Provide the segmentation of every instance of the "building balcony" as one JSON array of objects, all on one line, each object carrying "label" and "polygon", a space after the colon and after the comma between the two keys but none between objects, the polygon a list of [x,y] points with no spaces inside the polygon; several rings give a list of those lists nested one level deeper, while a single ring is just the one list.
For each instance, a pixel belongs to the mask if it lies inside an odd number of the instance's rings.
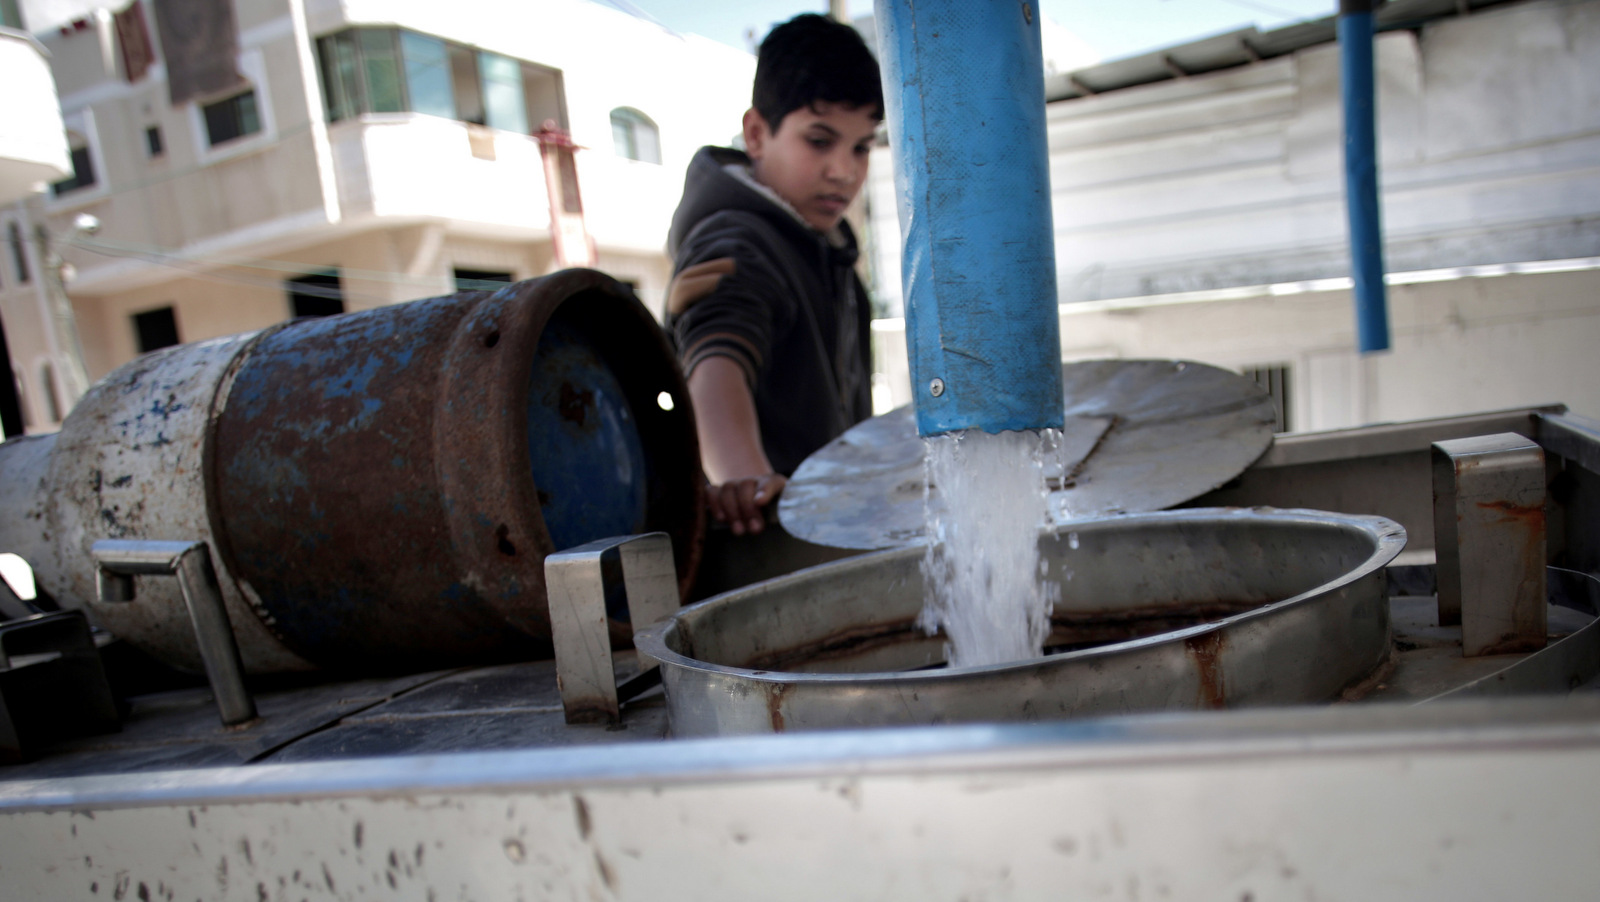
[{"label": "building balcony", "polygon": [[423,114],[368,114],[329,125],[329,139],[343,220],[351,223],[371,217],[393,220],[444,220],[471,232],[484,232],[508,239],[527,239],[548,235],[550,222],[548,197],[538,142],[529,136]]}]

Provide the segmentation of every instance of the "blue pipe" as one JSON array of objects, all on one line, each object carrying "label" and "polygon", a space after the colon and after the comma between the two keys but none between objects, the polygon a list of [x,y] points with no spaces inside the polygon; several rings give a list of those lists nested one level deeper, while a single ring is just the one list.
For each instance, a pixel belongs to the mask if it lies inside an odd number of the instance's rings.
[{"label": "blue pipe", "polygon": [[1384,269],[1376,140],[1373,44],[1373,0],[1341,0],[1338,27],[1342,66],[1342,98],[1345,140],[1345,182],[1359,351],[1365,353],[1390,349],[1390,341]]},{"label": "blue pipe", "polygon": [[971,0],[877,0],[875,8],[904,249],[903,274],[908,350],[919,433],[928,436],[958,430],[1017,431],[1063,426],[1059,330],[1039,19],[1032,0],[1016,3],[984,3]]}]

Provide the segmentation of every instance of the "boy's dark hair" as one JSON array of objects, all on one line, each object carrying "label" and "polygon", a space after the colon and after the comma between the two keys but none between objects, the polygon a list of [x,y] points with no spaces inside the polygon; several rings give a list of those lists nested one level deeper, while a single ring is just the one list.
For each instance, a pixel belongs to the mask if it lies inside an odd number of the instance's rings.
[{"label": "boy's dark hair", "polygon": [[875,118],[882,119],[884,107],[878,64],[858,32],[852,27],[818,14],[802,14],[773,28],[760,45],[754,84],[752,105],[775,134],[787,114],[803,106],[810,107],[819,102],[839,103],[854,107],[870,107]]}]

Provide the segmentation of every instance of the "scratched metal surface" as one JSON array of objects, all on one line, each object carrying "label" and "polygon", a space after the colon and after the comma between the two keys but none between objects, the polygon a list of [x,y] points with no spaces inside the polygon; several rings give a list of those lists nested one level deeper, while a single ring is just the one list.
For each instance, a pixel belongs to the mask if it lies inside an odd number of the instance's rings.
[{"label": "scratched metal surface", "polygon": [[[215,434],[215,497],[227,567],[259,595],[261,616],[286,643],[325,668],[406,671],[549,655],[543,558],[562,542],[584,542],[618,532],[666,531],[672,536],[680,575],[687,584],[700,544],[698,456],[689,404],[665,411],[655,401],[663,390],[686,402],[686,388],[658,327],[625,287],[594,271],[569,271],[543,279],[301,324],[264,339],[239,371]],[[615,483],[619,468],[638,472],[614,494],[620,513],[578,503],[592,483]],[[554,362],[540,359],[547,328],[569,339]],[[576,461],[560,468],[532,460],[534,453]],[[559,431],[530,446],[530,431],[542,426]]]},{"label": "scratched metal surface", "polygon": [[1322,703],[1365,690],[1392,653],[1383,569],[1404,547],[1404,529],[1385,518],[1300,510],[1197,509],[1109,516],[1069,524],[1041,534],[1040,551],[1059,590],[1045,656],[983,667],[944,668],[943,636],[928,636],[915,622],[923,601],[922,548],[906,547],[863,555],[722,595],[684,610],[637,635],[638,649],[660,661],[674,736],[689,737],[911,724],[1048,720],[1140,711]]},{"label": "scratched metal surface", "polygon": [[[176,580],[140,578],[133,604],[98,604],[89,547],[98,539],[206,540],[210,545],[245,667],[255,673],[327,668],[350,674],[399,673],[548,655],[542,559],[554,546],[543,506],[549,501],[561,541],[580,542],[621,532],[669,532],[682,590],[692,581],[701,550],[705,506],[693,417],[680,369],[657,324],[627,288],[597,271],[573,270],[487,292],[466,292],[172,348],[143,357],[111,373],[90,390],[55,437],[5,444],[0,453],[5,548],[26,553],[43,588],[64,606],[87,608],[96,624],[176,667],[199,671],[200,660]],[[533,453],[564,458],[560,466],[536,468]],[[589,490],[600,482],[617,488],[608,498]],[[656,402],[663,391],[677,400],[668,411]],[[562,341],[540,342],[550,325]]]},{"label": "scratched metal surface", "polygon": [[[1178,505],[1229,482],[1257,460],[1271,444],[1276,422],[1271,397],[1253,381],[1227,370],[1196,362],[1160,360],[1103,360],[1064,364],[1066,474],[1061,488],[1051,493],[1051,510],[1057,522],[1098,514],[1158,510]],[[779,514],[785,528],[795,536],[818,545],[858,549],[888,548],[921,543],[925,536],[923,441],[917,434],[912,408],[906,407],[862,422],[812,455],[796,471],[779,504]],[[927,500],[938,510],[944,503],[935,485]]]},{"label": "scratched metal surface", "polygon": [[[20,525],[34,532],[30,559],[36,578],[62,606],[84,608],[96,624],[137,644],[174,665],[199,673],[202,662],[176,579],[136,577],[136,603],[100,604],[89,549],[97,539],[208,540],[216,548],[206,500],[206,447],[218,389],[233,363],[262,333],[251,333],[169,348],[139,358],[98,381],[71,412],[55,440]],[[222,574],[218,580],[246,668],[258,671],[306,670],[312,665],[282,645],[256,615],[238,582]]]}]

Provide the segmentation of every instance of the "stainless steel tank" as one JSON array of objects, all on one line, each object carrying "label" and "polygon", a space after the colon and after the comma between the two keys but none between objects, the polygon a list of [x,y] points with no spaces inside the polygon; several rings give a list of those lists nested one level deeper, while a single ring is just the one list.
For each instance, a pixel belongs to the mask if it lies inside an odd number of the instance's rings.
[{"label": "stainless steel tank", "polygon": [[943,668],[943,637],[926,635],[915,623],[923,601],[922,547],[887,550],[805,570],[698,603],[636,636],[640,650],[660,661],[674,735],[682,737],[901,724],[1051,720],[1093,714],[1323,702],[1362,691],[1390,658],[1390,624],[1383,569],[1404,547],[1405,530],[1385,518],[1302,510],[1198,509],[1106,517],[1067,524],[1042,533],[1041,552],[1062,588],[1045,657],[964,670]]}]

